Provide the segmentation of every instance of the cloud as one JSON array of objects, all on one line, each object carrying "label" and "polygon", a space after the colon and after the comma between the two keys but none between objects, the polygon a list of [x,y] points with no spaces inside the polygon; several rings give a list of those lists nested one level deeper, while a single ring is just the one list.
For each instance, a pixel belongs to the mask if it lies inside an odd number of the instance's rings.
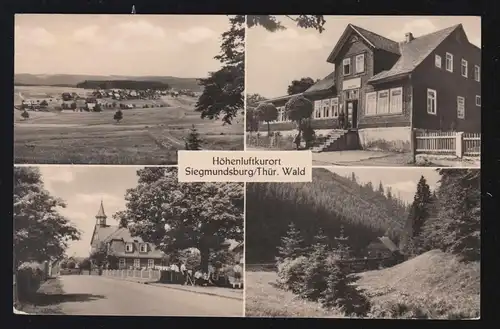
[{"label": "cloud", "polygon": [[214,39],[218,36],[216,32],[208,28],[200,26],[196,26],[184,31],[178,32],[177,37],[183,42],[191,44],[194,44],[206,41],[207,40]]},{"label": "cloud", "polygon": [[268,34],[264,42],[264,45],[279,51],[304,51],[317,50],[321,49],[325,46],[323,41],[319,37],[317,33],[313,33],[305,31],[298,32],[295,28],[289,28],[288,29],[271,33]]},{"label": "cloud", "polygon": [[77,42],[93,45],[101,45],[105,43],[106,39],[102,34],[97,33],[100,32],[100,27],[96,25],[91,25],[76,30],[73,34],[73,40]]},{"label": "cloud", "polygon": [[402,41],[405,37],[405,33],[410,32],[416,37],[430,33],[434,32],[438,29],[429,19],[419,18],[420,19],[415,19],[408,22],[400,29],[395,30],[389,33],[387,37],[396,41]]},{"label": "cloud", "polygon": [[116,37],[143,37],[155,39],[160,39],[165,37],[165,31],[160,27],[143,20],[138,21],[130,21],[122,23],[116,26],[115,30],[119,35]]},{"label": "cloud", "polygon": [[57,41],[54,35],[46,30],[47,29],[39,27],[33,28],[29,28],[17,26],[15,28],[15,33],[14,38],[16,43],[32,46],[41,47],[47,47],[55,45]]},{"label": "cloud", "polygon": [[[152,24],[143,20],[138,21],[130,21],[119,24],[113,27],[108,35],[109,45],[109,49],[116,52],[129,51],[154,51],[164,48],[167,41],[166,39],[167,33],[163,28]],[[169,45],[173,44],[170,38],[168,41]]]}]

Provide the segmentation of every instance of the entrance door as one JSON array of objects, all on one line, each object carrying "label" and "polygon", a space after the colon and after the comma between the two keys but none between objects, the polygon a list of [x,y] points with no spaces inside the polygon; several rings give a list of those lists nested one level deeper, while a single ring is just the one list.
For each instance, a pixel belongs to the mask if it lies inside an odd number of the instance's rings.
[{"label": "entrance door", "polygon": [[358,101],[356,100],[349,100],[346,102],[347,112],[347,118],[348,126],[351,128],[357,128],[357,109]]}]

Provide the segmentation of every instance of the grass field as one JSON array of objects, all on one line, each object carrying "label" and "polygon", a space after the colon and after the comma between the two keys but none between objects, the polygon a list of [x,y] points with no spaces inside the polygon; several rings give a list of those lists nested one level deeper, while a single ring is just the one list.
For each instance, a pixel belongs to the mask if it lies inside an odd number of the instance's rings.
[{"label": "grass field", "polygon": [[[475,318],[479,316],[480,308],[480,263],[462,263],[455,256],[438,251],[430,251],[415,258],[393,267],[381,270],[365,272],[360,274],[360,279],[357,283],[360,288],[364,289],[372,304],[372,312],[368,317],[387,318],[409,318],[452,319]],[[343,313],[336,311],[327,311],[321,307],[319,303],[307,302],[299,299],[292,293],[280,290],[273,285],[277,278],[276,272],[260,271],[253,272],[246,270],[246,316],[275,317],[343,317]]]},{"label": "grass field", "polygon": [[16,163],[47,164],[51,163],[64,164],[139,164],[144,165],[177,164],[177,150],[184,149],[184,140],[188,135],[193,124],[198,131],[203,142],[203,149],[224,150],[244,150],[243,128],[243,118],[239,119],[231,125],[222,125],[221,121],[201,119],[199,113],[192,111],[196,99],[187,97],[176,99],[165,97],[162,101],[172,106],[166,107],[130,109],[122,110],[123,118],[118,124],[112,119],[116,110],[108,109],[98,113],[84,112],[71,113],[49,112],[30,112],[29,120],[23,120],[20,116],[21,112],[15,110],[14,123],[14,154]]}]

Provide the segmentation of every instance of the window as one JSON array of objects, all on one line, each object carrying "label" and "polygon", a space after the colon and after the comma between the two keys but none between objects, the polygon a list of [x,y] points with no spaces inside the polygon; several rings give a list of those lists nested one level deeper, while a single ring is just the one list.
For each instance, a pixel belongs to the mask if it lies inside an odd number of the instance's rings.
[{"label": "window", "polygon": [[385,114],[389,113],[389,91],[385,90],[383,91],[379,91],[377,94],[378,98],[377,99],[377,114]]},{"label": "window", "polygon": [[442,61],[441,56],[437,55],[435,55],[435,65],[437,68],[441,68],[442,66]]},{"label": "window", "polygon": [[331,101],[331,109],[332,117],[337,118],[338,116],[338,98],[332,98]]},{"label": "window", "polygon": [[321,101],[318,100],[314,102],[314,118],[321,118]]},{"label": "window", "polygon": [[343,75],[345,76],[351,74],[351,59],[349,58],[347,58],[343,60]]},{"label": "window", "polygon": [[134,268],[140,268],[140,259],[134,259]]},{"label": "window", "polygon": [[133,244],[131,243],[127,243],[126,246],[126,252],[133,252]]},{"label": "window", "polygon": [[400,88],[395,88],[390,90],[390,113],[402,113],[403,108],[402,87],[398,87]]},{"label": "window", "polygon": [[481,82],[480,81],[480,66],[476,65],[475,64],[474,77],[475,81]]},{"label": "window", "polygon": [[461,74],[462,76],[467,78],[468,76],[468,62],[464,59],[462,59],[461,62]]},{"label": "window", "polygon": [[475,102],[476,106],[481,106],[481,96],[477,95],[475,97]]},{"label": "window", "polygon": [[356,73],[360,73],[364,72],[365,68],[365,55],[363,54],[361,54],[356,56]]},{"label": "window", "polygon": [[367,116],[372,115],[376,115],[377,111],[376,107],[377,105],[377,93],[375,92],[371,92],[366,94],[366,100],[365,113]]},{"label": "window", "polygon": [[148,251],[147,244],[143,243],[145,244],[141,244],[140,248],[140,252],[146,252]]},{"label": "window", "polygon": [[450,53],[446,53],[446,70],[450,72],[453,72],[453,55]]},{"label": "window", "polygon": [[460,119],[464,119],[465,117],[465,98],[460,96],[458,96],[457,99],[457,117]]},{"label": "window", "polygon": [[148,259],[148,268],[153,268],[155,264],[154,263],[154,259]]},{"label": "window", "polygon": [[437,95],[436,91],[431,89],[427,89],[427,113],[432,114],[437,114]]},{"label": "window", "polygon": [[124,258],[120,258],[119,261],[119,268],[125,268],[126,264],[125,260]]},{"label": "window", "polygon": [[325,99],[323,100],[322,101],[322,111],[321,116],[322,114],[322,118],[328,118],[330,117],[330,113],[331,107],[330,99]]}]

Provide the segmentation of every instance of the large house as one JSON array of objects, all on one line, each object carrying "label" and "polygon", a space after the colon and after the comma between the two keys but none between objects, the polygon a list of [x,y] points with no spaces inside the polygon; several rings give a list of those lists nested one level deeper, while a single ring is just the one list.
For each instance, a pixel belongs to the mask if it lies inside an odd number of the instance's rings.
[{"label": "large house", "polygon": [[[360,147],[365,148],[378,143],[389,149],[409,150],[411,142],[411,129],[420,129],[434,131],[446,131],[481,132],[481,52],[479,48],[470,43],[461,24],[415,38],[411,32],[406,33],[404,42],[397,42],[354,25],[349,24],[326,60],[334,66],[328,75],[301,94],[315,103],[311,122],[314,129],[339,129],[338,117],[341,110],[345,115],[348,130],[341,132],[346,135],[352,134]],[[273,130],[291,130],[295,127],[288,119],[283,107],[292,96],[284,96],[265,101],[275,104],[279,111],[278,120],[271,124]]]},{"label": "large house", "polygon": [[116,257],[118,261],[117,267],[120,269],[139,268],[153,268],[157,266],[163,265],[164,253],[156,248],[152,243],[145,242],[139,237],[133,237],[128,229],[109,225],[106,222],[107,217],[104,211],[103,202],[101,201],[100,207],[96,216],[96,222],[91,240],[91,253],[103,244],[106,246],[108,254]]}]

